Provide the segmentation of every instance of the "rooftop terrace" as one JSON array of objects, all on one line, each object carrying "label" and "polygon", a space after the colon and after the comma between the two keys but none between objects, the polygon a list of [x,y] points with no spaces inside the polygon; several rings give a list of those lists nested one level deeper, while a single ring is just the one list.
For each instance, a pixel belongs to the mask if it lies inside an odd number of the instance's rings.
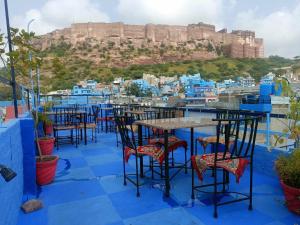
[{"label": "rooftop terrace", "polygon": [[[191,173],[186,174],[180,173],[171,183],[171,194],[169,198],[163,197],[164,182],[157,179],[152,180],[145,178],[146,185],[141,187],[141,196],[136,198],[135,187],[131,184],[123,185],[122,170],[122,147],[116,147],[116,137],[110,133],[99,133],[98,142],[81,145],[77,148],[71,145],[66,145],[55,151],[60,158],[55,180],[52,184],[43,186],[39,189],[38,196],[44,203],[44,207],[40,210],[26,215],[20,209],[18,221],[18,225],[120,225],[153,225],[161,224],[165,225],[174,224],[188,225],[195,224],[204,224],[209,225],[218,224],[285,225],[300,224],[300,218],[288,211],[284,204],[284,196],[277,177],[266,176],[260,171],[255,170],[254,175],[253,211],[248,211],[248,202],[243,202],[231,204],[220,207],[218,219],[213,218],[213,206],[210,194],[198,194],[195,200],[191,200]],[[243,190],[248,188],[247,179],[242,178],[240,184],[231,181],[231,187],[235,190]],[[235,198],[234,194],[223,195],[222,198]],[[205,179],[210,179],[211,175],[207,173]],[[180,150],[175,153],[181,158]],[[248,170],[243,176],[248,176]],[[133,163],[131,159],[129,166]]]}]

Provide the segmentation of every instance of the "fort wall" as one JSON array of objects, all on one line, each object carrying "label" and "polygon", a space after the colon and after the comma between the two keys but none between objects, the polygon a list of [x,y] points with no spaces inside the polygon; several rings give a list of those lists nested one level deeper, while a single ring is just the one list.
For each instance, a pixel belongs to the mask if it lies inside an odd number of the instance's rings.
[{"label": "fort wall", "polygon": [[166,25],[157,25],[153,24],[139,25],[130,25],[119,22],[115,23],[80,23],[72,24],[70,28],[68,28],[57,30],[42,36],[41,47],[46,48],[52,44],[63,38],[66,41],[74,45],[87,39],[93,39],[97,41],[113,41],[117,44],[125,40],[130,40],[133,45],[139,46],[145,42],[152,42],[157,45],[163,43],[167,45],[176,45],[184,42],[193,41],[209,40],[216,45],[222,45],[228,49],[229,56],[236,58],[253,58],[264,57],[263,39],[255,37],[255,32],[251,31],[234,30],[230,33],[227,32],[227,29],[223,29],[217,32],[214,25],[201,23],[195,24],[189,24],[188,26]]}]

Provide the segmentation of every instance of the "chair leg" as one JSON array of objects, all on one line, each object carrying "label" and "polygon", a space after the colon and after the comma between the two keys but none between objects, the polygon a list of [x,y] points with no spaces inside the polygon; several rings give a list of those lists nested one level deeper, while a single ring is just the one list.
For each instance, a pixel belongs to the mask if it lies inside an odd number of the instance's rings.
[{"label": "chair leg", "polygon": [[185,174],[187,174],[187,148],[184,149],[185,159]]},{"label": "chair leg", "polygon": [[59,134],[58,136],[58,129],[56,132],[56,140],[55,138],[56,144],[56,148],[58,151],[59,147],[59,143],[58,138]]},{"label": "chair leg", "polygon": [[253,165],[252,160],[251,158],[250,167],[250,186],[249,201],[249,208],[247,209],[251,210],[253,209],[252,202],[252,193],[253,177]]},{"label": "chair leg", "polygon": [[118,134],[117,129],[115,133],[116,135],[116,142],[118,148],[118,142],[119,142],[118,138]]},{"label": "chair leg", "polygon": [[174,168],[174,151],[172,151],[172,165]]},{"label": "chair leg", "polygon": [[71,141],[72,146],[74,142],[73,137],[73,129],[70,130],[71,140]]},{"label": "chair leg", "polygon": [[226,178],[226,171],[224,168],[222,171],[223,175],[223,179],[222,184],[223,182],[222,187],[222,191],[225,192],[226,188],[225,190]]},{"label": "chair leg", "polygon": [[78,134],[78,130],[76,127],[75,132],[75,137],[76,135],[75,139],[76,145],[76,149],[78,146],[79,138]]},{"label": "chair leg", "polygon": [[217,174],[216,167],[213,167],[214,177],[214,215],[212,215],[216,218],[218,217],[217,210]]},{"label": "chair leg", "polygon": [[153,162],[153,158],[152,157],[148,158],[150,159],[150,166],[151,174],[151,178],[154,179],[154,173],[153,169],[154,171]]},{"label": "chair leg", "polygon": [[135,157],[136,161],[136,182],[137,194],[136,192],[137,197],[140,197],[139,186],[139,177],[138,166],[139,168],[138,162],[138,158],[140,158],[136,155]]},{"label": "chair leg", "polygon": [[123,183],[126,187],[127,184],[126,179],[126,172],[125,163],[125,159],[124,148],[122,149],[123,157],[123,176],[124,180]]},{"label": "chair leg", "polygon": [[97,143],[97,139],[96,128],[94,130],[95,142],[96,143]]},{"label": "chair leg", "polygon": [[193,166],[192,162],[191,161],[191,166],[192,172],[191,170],[192,176],[191,175],[192,179],[192,191],[191,198],[194,199],[195,199],[194,188],[194,171],[195,173]]}]

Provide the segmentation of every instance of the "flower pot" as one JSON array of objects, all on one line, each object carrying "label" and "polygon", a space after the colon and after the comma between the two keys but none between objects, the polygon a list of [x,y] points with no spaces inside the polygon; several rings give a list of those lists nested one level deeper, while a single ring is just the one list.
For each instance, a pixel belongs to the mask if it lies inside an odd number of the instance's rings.
[{"label": "flower pot", "polygon": [[57,164],[59,157],[57,156],[45,156],[41,157],[36,157],[36,172],[37,184],[41,185],[45,185],[51,183],[53,180],[55,175]]},{"label": "flower pot", "polygon": [[288,208],[290,211],[295,213],[299,215],[300,215],[300,189],[292,187],[287,185],[281,180],[280,181],[281,185],[283,189],[286,201],[286,204]]},{"label": "flower pot", "polygon": [[43,155],[51,155],[53,151],[54,148],[55,138],[50,138],[46,137],[48,138],[39,138],[38,141],[42,154]]},{"label": "flower pot", "polygon": [[46,124],[45,123],[44,128],[45,135],[51,136],[53,132],[53,125],[51,124]]}]

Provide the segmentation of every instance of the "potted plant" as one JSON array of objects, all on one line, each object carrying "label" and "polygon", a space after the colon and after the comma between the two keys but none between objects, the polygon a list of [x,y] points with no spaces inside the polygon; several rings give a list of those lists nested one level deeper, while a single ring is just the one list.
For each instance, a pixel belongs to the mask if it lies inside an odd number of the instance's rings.
[{"label": "potted plant", "polygon": [[45,132],[45,124],[49,126],[50,124],[52,127],[52,122],[45,113],[39,112],[37,114],[38,121],[37,128],[41,122],[45,135],[45,136],[36,138],[39,145],[42,155],[51,155],[53,151],[54,147],[55,139],[54,137],[48,136],[47,132]]},{"label": "potted plant", "polygon": [[[53,132],[53,124],[51,120],[45,115],[47,114],[43,114],[43,117],[42,117],[44,124],[43,122],[44,130],[44,131],[46,135],[51,136]],[[46,102],[43,107],[43,112],[47,112],[50,111],[53,106],[53,102],[49,101],[50,102]]]},{"label": "potted plant", "polygon": [[300,149],[296,149],[290,154],[286,156],[280,156],[275,163],[276,169],[280,178],[280,182],[283,189],[286,201],[286,204],[289,210],[299,215],[300,215]]},{"label": "potted plant", "polygon": [[41,149],[46,146],[48,151],[50,148],[46,143],[50,140],[53,145],[51,144],[51,154],[52,152],[54,147],[54,138],[45,136],[44,137],[40,137],[38,133],[38,128],[39,124],[43,121],[39,121],[39,119],[42,119],[44,115],[35,111],[33,114],[35,121],[35,133],[38,152],[38,156],[36,158],[36,173],[37,183],[40,185],[45,185],[51,183],[53,180],[55,175],[57,164],[59,158],[58,156],[48,155],[43,154],[44,148],[43,150]]}]

